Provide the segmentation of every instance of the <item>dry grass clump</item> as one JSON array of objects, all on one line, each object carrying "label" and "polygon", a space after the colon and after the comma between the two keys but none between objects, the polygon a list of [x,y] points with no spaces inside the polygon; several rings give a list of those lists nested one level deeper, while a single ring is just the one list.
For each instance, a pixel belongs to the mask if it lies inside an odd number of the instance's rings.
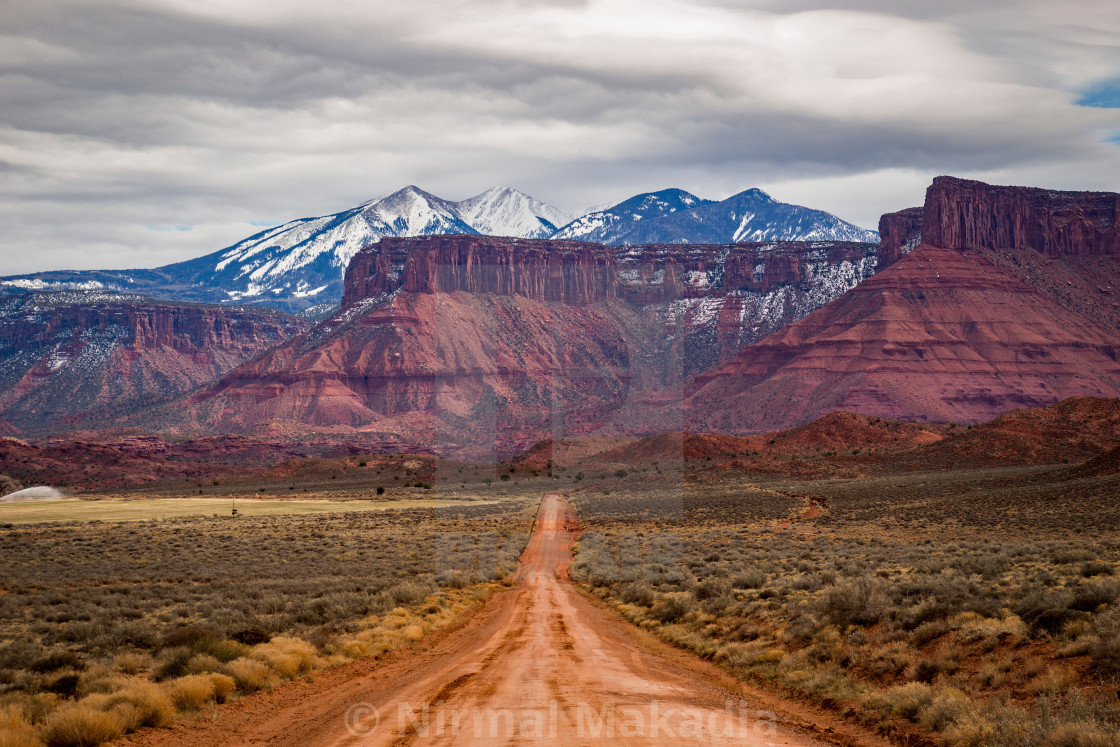
[{"label": "dry grass clump", "polygon": [[27,719],[22,709],[12,706],[0,708],[0,747],[43,747],[43,743],[38,737],[34,728]]},{"label": "dry grass clump", "polygon": [[215,698],[214,680],[207,674],[196,674],[183,677],[168,683],[168,692],[176,707],[180,710],[185,711],[198,710]]},{"label": "dry grass clump", "polygon": [[113,691],[90,696],[81,702],[113,712],[118,716],[123,731],[129,732],[145,726],[164,726],[170,723],[175,715],[175,708],[165,691],[155,684],[141,678],[135,678],[119,683],[119,687]]},{"label": "dry grass clump", "polygon": [[232,677],[219,673],[211,673],[209,675],[213,688],[213,696],[216,703],[225,703],[236,690],[236,682]]},{"label": "dry grass clump", "polygon": [[150,670],[153,665],[152,657],[147,652],[131,651],[126,651],[119,654],[114,658],[113,665],[117,672],[128,675],[136,675]]},{"label": "dry grass clump", "polygon": [[251,659],[243,658],[226,663],[222,668],[222,672],[233,679],[238,690],[245,693],[250,693],[269,688],[276,681],[272,671],[266,663]]},{"label": "dry grass clump", "polygon": [[222,662],[217,658],[209,654],[204,653],[200,653],[193,656],[186,664],[186,672],[189,674],[201,674],[215,672],[220,669]]},{"label": "dry grass clump", "polygon": [[292,679],[311,670],[315,662],[317,652],[314,646],[302,639],[285,637],[276,637],[268,643],[258,645],[253,652],[253,656],[267,663],[272,670],[281,677]]},{"label": "dry grass clump", "polygon": [[167,691],[169,696],[179,710],[184,711],[197,710],[210,703],[223,703],[237,690],[237,682],[233,677],[219,673],[206,673],[189,675],[167,683]]},{"label": "dry grass clump", "polygon": [[123,734],[124,727],[119,716],[114,713],[101,710],[84,703],[72,703],[63,706],[48,717],[43,730],[43,740],[48,747],[96,747]]}]

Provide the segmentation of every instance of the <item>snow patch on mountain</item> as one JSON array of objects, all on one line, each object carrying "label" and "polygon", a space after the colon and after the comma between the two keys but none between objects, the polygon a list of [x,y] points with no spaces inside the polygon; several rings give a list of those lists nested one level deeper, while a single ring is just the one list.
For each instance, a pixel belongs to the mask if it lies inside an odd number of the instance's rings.
[{"label": "snow patch on mountain", "polygon": [[639,195],[607,209],[581,217],[559,231],[553,238],[566,238],[620,245],[643,244],[712,244],[773,241],[850,241],[874,243],[878,241],[877,233],[857,227],[826,212],[780,202],[760,189],[749,189],[720,202],[701,199],[679,189]]},{"label": "snow patch on mountain", "polygon": [[555,207],[539,201],[520,191],[505,187],[497,187],[471,198],[455,203],[458,213],[462,219],[480,233],[487,235],[527,238],[547,238],[553,235],[560,227],[570,222],[572,218]]},{"label": "snow patch on mountain", "polygon": [[646,222],[711,202],[679,189],[668,189],[657,192],[643,193],[604,209],[592,212],[568,223],[550,238],[579,240],[611,244],[632,243],[620,240],[630,229],[633,224]]},{"label": "snow patch on mountain", "polygon": [[[570,218],[561,211],[512,188],[499,187],[459,202],[448,201],[411,185],[390,194],[333,215],[298,220],[261,232],[212,256],[212,274],[228,300],[238,301],[264,297],[269,294],[302,300],[323,292],[332,297],[341,295],[341,281],[346,267],[358,250],[387,236],[414,236],[438,234],[485,234],[532,238],[549,237]],[[203,265],[201,259],[189,264]]]}]

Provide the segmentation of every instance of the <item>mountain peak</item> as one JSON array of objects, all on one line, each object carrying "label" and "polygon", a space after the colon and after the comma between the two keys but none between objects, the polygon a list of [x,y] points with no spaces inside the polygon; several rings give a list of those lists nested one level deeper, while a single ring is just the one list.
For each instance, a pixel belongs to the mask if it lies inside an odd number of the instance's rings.
[{"label": "mountain peak", "polygon": [[747,241],[759,242],[778,241],[848,241],[876,243],[877,235],[822,211],[779,202],[759,188],[748,189],[719,202],[699,198],[679,188],[669,188],[658,191],[639,194],[609,208],[589,214],[564,227],[553,237],[625,245],[684,243],[726,244]]},{"label": "mountain peak", "polygon": [[443,200],[428,192],[414,185],[408,185],[390,194],[375,201],[375,203],[385,203],[397,200],[407,199],[411,200],[420,199],[427,201],[437,201],[442,202]]},{"label": "mountain peak", "polygon": [[518,189],[506,186],[495,186],[485,191],[476,197],[489,196],[499,196],[512,195],[516,196],[529,197],[527,194]]},{"label": "mountain peak", "polygon": [[778,202],[766,192],[758,188],[752,188],[743,191],[728,199],[748,199],[755,201],[770,203]]},{"label": "mountain peak", "polygon": [[569,222],[571,218],[556,208],[539,201],[519,190],[510,187],[498,186],[487,190],[480,194],[453,204],[461,219],[482,234],[531,238],[545,238],[551,236],[561,226]]}]

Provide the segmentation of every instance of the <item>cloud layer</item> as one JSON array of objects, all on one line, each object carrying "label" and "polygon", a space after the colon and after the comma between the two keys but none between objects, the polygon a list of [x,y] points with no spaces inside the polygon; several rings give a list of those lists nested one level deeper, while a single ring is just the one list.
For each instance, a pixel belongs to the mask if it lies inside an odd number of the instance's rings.
[{"label": "cloud layer", "polygon": [[49,269],[154,266],[215,251],[257,230],[260,224],[337,211],[411,182],[455,200],[499,184],[515,186],[571,212],[641,191],[677,186],[714,199],[757,185],[782,199],[828,210],[872,228],[881,212],[918,203],[931,176],[942,173],[1054,187],[1120,190],[1120,110],[1115,108],[1120,72],[1120,17],[1110,2],[973,2],[925,4],[862,0],[839,10],[819,2],[715,0],[413,0],[408,3],[271,0],[102,0],[97,3],[46,1],[6,6],[0,37],[0,226],[3,232],[0,274]]}]

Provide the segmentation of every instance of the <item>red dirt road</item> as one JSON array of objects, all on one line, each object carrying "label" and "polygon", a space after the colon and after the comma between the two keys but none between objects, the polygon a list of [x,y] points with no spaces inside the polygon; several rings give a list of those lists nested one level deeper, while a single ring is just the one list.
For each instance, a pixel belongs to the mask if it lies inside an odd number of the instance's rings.
[{"label": "red dirt road", "polygon": [[711,744],[813,746],[823,744],[783,725],[758,702],[744,701],[742,687],[707,664],[663,646],[584,596],[567,578],[575,518],[563,497],[552,493],[542,501],[532,539],[522,557],[517,586],[492,598],[467,624],[440,639],[427,651],[402,652],[378,662],[359,662],[322,673],[312,683],[296,683],[223,707],[220,717],[134,735],[129,744],[331,746],[438,744]]}]

